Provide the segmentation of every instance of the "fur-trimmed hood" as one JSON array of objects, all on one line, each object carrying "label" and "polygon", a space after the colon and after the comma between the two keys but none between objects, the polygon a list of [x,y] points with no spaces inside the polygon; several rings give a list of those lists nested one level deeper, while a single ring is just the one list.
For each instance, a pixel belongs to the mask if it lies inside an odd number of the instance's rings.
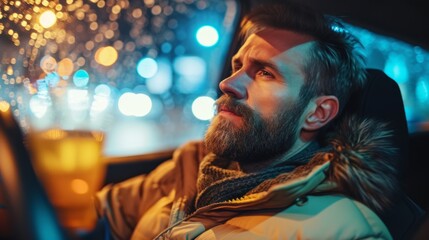
[{"label": "fur-trimmed hood", "polygon": [[330,155],[330,167],[328,173],[328,181],[335,183],[337,191],[344,193],[357,200],[362,202],[374,210],[379,212],[391,204],[391,200],[398,187],[397,174],[397,169],[395,165],[398,161],[397,149],[392,144],[393,131],[389,130],[387,124],[368,119],[359,119],[354,116],[345,118],[334,132],[328,135],[327,141],[332,145],[333,149]]}]

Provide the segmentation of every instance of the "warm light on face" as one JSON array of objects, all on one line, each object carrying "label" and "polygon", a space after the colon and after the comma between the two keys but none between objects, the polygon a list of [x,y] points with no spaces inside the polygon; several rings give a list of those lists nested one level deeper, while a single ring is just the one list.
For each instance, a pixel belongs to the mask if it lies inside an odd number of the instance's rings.
[{"label": "warm light on face", "polygon": [[40,15],[39,22],[44,28],[49,28],[55,24],[57,20],[56,16],[54,12],[50,10],[47,10]]}]

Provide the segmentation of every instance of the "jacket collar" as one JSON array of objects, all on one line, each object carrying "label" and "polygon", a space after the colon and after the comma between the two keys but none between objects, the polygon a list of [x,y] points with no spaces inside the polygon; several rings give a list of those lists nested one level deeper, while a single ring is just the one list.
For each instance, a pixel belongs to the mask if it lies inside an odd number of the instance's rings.
[{"label": "jacket collar", "polygon": [[398,157],[397,150],[393,145],[393,131],[389,129],[388,124],[369,119],[359,119],[357,116],[345,117],[334,132],[330,133],[326,139],[332,147],[332,151],[329,156],[331,165],[327,174],[327,181],[333,182],[336,186],[333,190],[340,192],[362,202],[377,212],[380,212],[391,204],[391,200],[399,185],[398,183],[396,163],[399,161]]},{"label": "jacket collar", "polygon": [[296,168],[291,172],[285,173],[289,175],[284,181],[272,186],[266,191],[261,192],[241,198],[230,200],[229,203],[244,203],[249,206],[257,203],[271,207],[283,207],[292,203],[295,199],[307,194],[327,192],[344,194],[363,203],[375,211],[380,212],[390,205],[393,194],[397,191],[397,173],[395,165],[396,150],[392,145],[393,132],[389,130],[387,124],[368,119],[360,119],[355,116],[344,118],[337,128],[326,135],[323,143],[329,148],[323,148],[320,152],[315,154],[309,162]]}]

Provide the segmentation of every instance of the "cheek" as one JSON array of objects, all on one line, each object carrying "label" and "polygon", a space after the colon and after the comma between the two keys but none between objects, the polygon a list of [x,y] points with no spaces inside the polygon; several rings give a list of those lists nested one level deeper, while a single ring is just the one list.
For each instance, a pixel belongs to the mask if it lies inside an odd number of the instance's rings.
[{"label": "cheek", "polygon": [[249,88],[247,104],[255,111],[259,113],[264,119],[270,118],[275,115],[282,111],[284,108],[292,103],[296,97],[288,92],[284,85],[278,86],[279,85],[268,88]]}]

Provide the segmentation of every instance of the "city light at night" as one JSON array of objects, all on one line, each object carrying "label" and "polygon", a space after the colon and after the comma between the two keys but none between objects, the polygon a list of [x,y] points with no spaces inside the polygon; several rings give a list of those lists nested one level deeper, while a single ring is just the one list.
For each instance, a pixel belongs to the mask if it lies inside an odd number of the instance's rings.
[{"label": "city light at night", "polygon": [[146,78],[150,78],[154,76],[158,71],[158,64],[154,59],[150,58],[144,58],[140,60],[137,65],[137,71],[141,77]]},{"label": "city light at night", "polygon": [[204,26],[197,30],[196,38],[201,45],[206,47],[210,47],[214,45],[218,42],[219,36],[217,31],[214,27],[210,26]]},{"label": "city light at night", "polygon": [[195,117],[201,120],[210,120],[214,115],[214,105],[215,101],[213,98],[205,96],[201,96],[194,100],[192,104],[192,111]]},{"label": "city light at night", "polygon": [[56,23],[57,19],[55,13],[53,11],[49,10],[48,10],[44,12],[40,15],[40,17],[39,21],[43,28],[48,28],[52,26]]},{"label": "city light at night", "polygon": [[[29,113],[44,119],[59,106],[64,106],[61,99],[68,98],[69,103],[77,101],[75,96],[80,90],[88,92],[85,99],[89,117],[105,111],[108,106],[117,106],[110,111],[114,118],[123,116],[146,117],[151,108],[150,99],[154,99],[161,111],[181,112],[176,110],[184,108],[189,94],[196,94],[211,91],[219,76],[226,47],[231,36],[231,28],[237,8],[236,2],[232,0],[226,2],[211,0],[136,1],[124,0],[115,1],[95,0],[86,1],[82,0],[48,1],[18,0],[14,1],[3,1],[0,7],[0,43],[3,51],[0,55],[1,94],[0,100],[8,102],[17,117],[25,121]],[[143,100],[142,108],[138,108],[138,103],[130,103],[127,96],[119,94],[139,85],[144,88],[145,96],[137,92],[129,99]],[[214,17],[204,25],[200,27],[196,35],[190,33],[195,32],[195,25],[207,14]],[[95,93],[96,86],[106,85],[112,92],[107,96]],[[207,63],[218,65],[218,69],[208,74]],[[202,51],[200,45],[213,47]],[[224,38],[220,42],[219,33],[223,31]],[[219,26],[221,20],[224,24],[216,29],[211,26]]]}]

